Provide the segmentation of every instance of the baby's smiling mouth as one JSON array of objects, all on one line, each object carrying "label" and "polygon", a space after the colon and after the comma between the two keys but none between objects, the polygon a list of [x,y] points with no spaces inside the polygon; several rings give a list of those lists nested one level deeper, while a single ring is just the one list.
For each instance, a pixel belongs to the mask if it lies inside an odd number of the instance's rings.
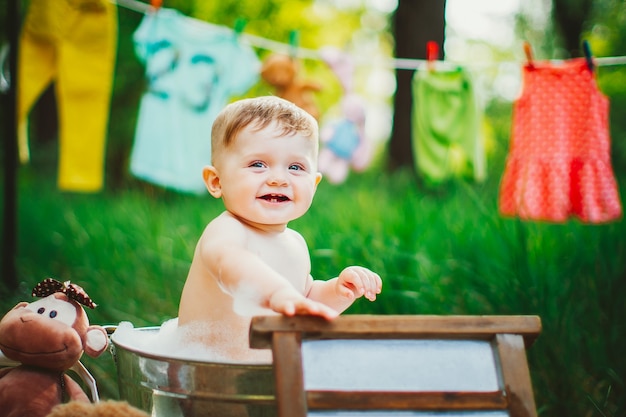
[{"label": "baby's smiling mouth", "polygon": [[260,197],[260,198],[264,200],[272,203],[276,203],[290,201],[290,198],[282,194],[267,194]]}]

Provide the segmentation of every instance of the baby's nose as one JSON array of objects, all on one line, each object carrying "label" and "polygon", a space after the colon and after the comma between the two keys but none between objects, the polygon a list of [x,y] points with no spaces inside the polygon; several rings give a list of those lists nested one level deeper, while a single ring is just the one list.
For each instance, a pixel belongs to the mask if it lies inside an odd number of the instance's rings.
[{"label": "baby's nose", "polygon": [[268,184],[274,186],[282,186],[287,184],[287,181],[284,175],[273,174],[268,177]]}]

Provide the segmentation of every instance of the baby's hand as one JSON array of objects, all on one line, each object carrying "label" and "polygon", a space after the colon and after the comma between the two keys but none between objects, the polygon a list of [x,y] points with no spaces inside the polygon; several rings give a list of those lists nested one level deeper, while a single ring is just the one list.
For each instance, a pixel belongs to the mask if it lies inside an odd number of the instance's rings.
[{"label": "baby's hand", "polygon": [[347,298],[354,299],[364,296],[371,301],[376,300],[376,295],[381,293],[382,289],[382,281],[379,275],[366,268],[357,266],[351,266],[344,269],[340,274],[337,280],[337,292]]},{"label": "baby's hand", "polygon": [[335,310],[322,303],[307,298],[294,289],[286,288],[275,292],[270,298],[269,303],[269,307],[274,311],[288,316],[301,315],[310,315],[321,316],[328,320],[332,320],[340,314]]}]

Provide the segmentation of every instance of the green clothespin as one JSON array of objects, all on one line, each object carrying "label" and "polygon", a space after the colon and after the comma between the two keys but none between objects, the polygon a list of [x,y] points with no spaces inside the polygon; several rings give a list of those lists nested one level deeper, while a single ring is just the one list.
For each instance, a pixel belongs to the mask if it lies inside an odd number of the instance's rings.
[{"label": "green clothespin", "polygon": [[234,24],[234,31],[236,36],[238,36],[242,34],[247,24],[247,20],[242,18],[237,18]]},{"label": "green clothespin", "polygon": [[296,53],[299,46],[299,32],[296,30],[292,30],[289,35],[289,39],[290,51],[289,55],[293,58],[297,55]]}]

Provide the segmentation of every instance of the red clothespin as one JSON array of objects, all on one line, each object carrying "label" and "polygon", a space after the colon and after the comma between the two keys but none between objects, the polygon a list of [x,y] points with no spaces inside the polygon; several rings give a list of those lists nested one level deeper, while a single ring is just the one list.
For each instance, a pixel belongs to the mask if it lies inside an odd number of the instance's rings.
[{"label": "red clothespin", "polygon": [[154,12],[158,11],[162,6],[163,0],[150,0],[150,3],[152,8]]},{"label": "red clothespin", "polygon": [[439,47],[436,41],[428,41],[426,47],[427,64],[427,68],[430,70],[434,70],[434,61],[436,61],[439,57]]},{"label": "red clothespin", "polygon": [[527,61],[527,65],[532,68],[533,67],[534,67],[533,57],[532,50],[531,46],[529,42],[525,41],[523,45],[523,46]]},{"label": "red clothespin", "polygon": [[586,39],[582,41],[583,53],[584,53],[588,68],[592,73],[594,70],[594,63],[589,43]]}]

